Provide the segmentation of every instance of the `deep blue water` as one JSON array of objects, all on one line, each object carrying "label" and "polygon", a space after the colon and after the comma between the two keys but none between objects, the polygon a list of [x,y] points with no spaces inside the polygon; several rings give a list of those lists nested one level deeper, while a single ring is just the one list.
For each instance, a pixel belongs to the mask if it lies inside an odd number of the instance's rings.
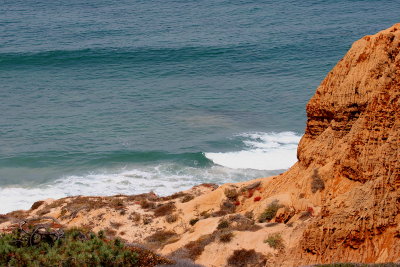
[{"label": "deep blue water", "polygon": [[203,182],[221,183],[271,175],[289,167],[295,160],[297,143],[304,130],[306,120],[305,105],[326,74],[346,52],[355,40],[386,28],[399,21],[400,1],[371,0],[293,1],[224,1],[220,0],[152,1],[102,1],[63,0],[21,1],[2,0],[0,7],[0,207],[0,213],[18,208],[28,208],[36,199],[81,194],[132,194],[152,190],[164,195]]}]

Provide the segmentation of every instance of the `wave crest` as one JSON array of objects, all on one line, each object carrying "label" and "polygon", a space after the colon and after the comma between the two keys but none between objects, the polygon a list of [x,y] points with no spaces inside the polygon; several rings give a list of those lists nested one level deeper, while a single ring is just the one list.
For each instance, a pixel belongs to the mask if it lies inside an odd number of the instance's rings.
[{"label": "wave crest", "polygon": [[234,169],[274,170],[283,169],[287,169],[297,161],[296,154],[297,146],[301,136],[300,136],[293,132],[269,133],[263,133],[258,132],[254,133],[246,133],[235,136],[242,141],[245,146],[245,149],[240,151],[212,153],[205,153],[205,156],[216,164]]}]

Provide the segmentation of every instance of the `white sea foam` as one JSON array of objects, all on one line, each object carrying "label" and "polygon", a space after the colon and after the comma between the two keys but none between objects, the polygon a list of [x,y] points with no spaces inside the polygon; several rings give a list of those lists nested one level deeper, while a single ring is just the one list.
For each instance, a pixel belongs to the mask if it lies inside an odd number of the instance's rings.
[{"label": "white sea foam", "polygon": [[241,134],[233,137],[241,142],[244,149],[236,152],[216,153],[205,153],[205,156],[217,164],[211,167],[190,167],[171,162],[144,166],[132,165],[117,169],[107,169],[81,175],[73,175],[62,177],[50,183],[30,188],[22,187],[0,187],[0,214],[19,209],[29,209],[33,202],[48,198],[60,198],[68,196],[85,195],[89,196],[125,194],[130,195],[153,191],[161,195],[167,195],[178,191],[187,189],[195,185],[203,183],[215,183],[220,184],[228,182],[237,182],[253,178],[270,176],[279,173],[281,169],[286,169],[296,162],[296,148],[301,137],[291,132],[284,132],[280,133],[251,133]]},{"label": "white sea foam", "polygon": [[53,182],[32,188],[12,187],[0,188],[0,214],[19,209],[29,209],[32,204],[36,201],[48,198],[60,198],[68,196],[84,195],[91,196],[125,194],[130,195],[153,191],[161,195],[167,195],[179,191],[187,189],[195,185],[203,183],[215,183],[220,184],[228,182],[237,182],[243,180],[260,177],[273,175],[277,173],[264,171],[250,170],[237,170],[219,166],[213,166],[209,168],[197,168],[184,166],[173,163],[162,163],[164,164],[149,166],[128,166],[124,168],[111,170],[100,170],[95,173],[63,177]]},{"label": "white sea foam", "polygon": [[273,170],[282,169],[287,169],[297,161],[296,154],[298,143],[301,137],[293,132],[282,132],[280,133],[249,133],[241,134],[236,137],[241,139],[245,147],[243,150],[239,151],[220,153],[205,153],[205,156],[211,160],[216,164],[230,168],[237,169]]}]

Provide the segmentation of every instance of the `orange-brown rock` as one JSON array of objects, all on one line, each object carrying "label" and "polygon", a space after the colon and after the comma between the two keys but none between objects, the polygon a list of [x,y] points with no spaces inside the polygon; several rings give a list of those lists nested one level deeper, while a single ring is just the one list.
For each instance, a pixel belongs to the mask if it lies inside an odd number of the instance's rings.
[{"label": "orange-brown rock", "polygon": [[305,134],[299,144],[298,153],[299,164],[303,168],[327,168],[324,177],[329,186],[325,191],[321,214],[305,231],[301,243],[302,250],[313,261],[329,262],[334,261],[346,261],[367,262],[399,260],[400,250],[400,240],[395,233],[400,220],[400,55],[400,23],[373,36],[367,36],[356,42],[345,56],[333,69],[321,84],[307,106],[308,121]]}]

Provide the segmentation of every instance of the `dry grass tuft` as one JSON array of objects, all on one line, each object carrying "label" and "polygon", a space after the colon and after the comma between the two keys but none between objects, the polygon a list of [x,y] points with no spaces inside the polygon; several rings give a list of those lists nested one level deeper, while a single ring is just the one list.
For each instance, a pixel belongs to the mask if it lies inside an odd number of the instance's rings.
[{"label": "dry grass tuft", "polygon": [[275,249],[283,249],[285,247],[284,244],[283,240],[280,234],[278,233],[274,233],[276,234],[270,234],[266,240],[263,242],[266,243],[271,247]]},{"label": "dry grass tuft", "polygon": [[187,255],[190,259],[195,260],[201,255],[207,245],[211,243],[215,240],[215,236],[212,234],[208,235],[205,235],[201,236],[198,240],[189,242],[188,244],[183,247],[185,248],[188,254],[189,255]]},{"label": "dry grass tuft", "polygon": [[141,218],[141,214],[140,214],[136,212],[132,212],[129,216],[128,219],[133,221],[135,222],[139,222]]},{"label": "dry grass tuft", "polygon": [[45,201],[37,201],[33,203],[30,209],[30,210],[34,210],[38,209],[41,205],[45,203]]},{"label": "dry grass tuft", "polygon": [[154,215],[157,217],[165,216],[169,214],[170,214],[176,210],[176,207],[174,203],[172,202],[168,202],[170,203],[163,204],[155,209],[154,211]]},{"label": "dry grass tuft", "polygon": [[228,232],[226,233],[222,233],[219,237],[220,242],[227,243],[229,243],[232,239],[234,235],[232,232]]},{"label": "dry grass tuft", "polygon": [[144,225],[150,224],[153,220],[153,217],[150,215],[146,214],[142,216],[142,220]]},{"label": "dry grass tuft", "polygon": [[199,218],[194,218],[190,220],[189,223],[189,224],[193,226],[194,225],[199,221]]},{"label": "dry grass tuft", "polygon": [[155,203],[151,201],[149,201],[146,199],[142,199],[141,201],[140,199],[139,205],[140,205],[142,209],[154,209],[155,207]]},{"label": "dry grass tuft", "polygon": [[312,193],[316,193],[318,191],[323,191],[325,188],[325,184],[323,180],[321,178],[318,172],[318,169],[314,169],[311,178],[312,178],[311,185],[311,189]]},{"label": "dry grass tuft", "polygon": [[163,244],[164,243],[173,237],[177,236],[176,232],[168,231],[161,230],[156,232],[145,239],[147,242],[154,243],[159,243]]},{"label": "dry grass tuft", "polygon": [[104,231],[105,235],[111,238],[115,237],[117,233],[115,230],[108,228],[107,227]]},{"label": "dry grass tuft", "polygon": [[217,227],[217,229],[224,229],[229,227],[229,222],[227,220],[224,220],[220,221]]},{"label": "dry grass tuft", "polygon": [[251,220],[253,220],[254,216],[254,215],[253,211],[247,211],[244,215],[245,217]]},{"label": "dry grass tuft", "polygon": [[252,219],[250,219],[240,214],[236,214],[234,215],[230,215],[230,217],[228,217],[228,221],[230,222],[230,227],[232,230],[243,231],[257,231],[261,229],[262,227],[258,225],[256,225],[254,220]]},{"label": "dry grass tuft", "polygon": [[175,213],[176,214],[170,214],[166,216],[165,221],[168,223],[173,223],[177,221],[178,217],[179,216]]},{"label": "dry grass tuft", "polygon": [[173,200],[179,198],[185,197],[185,196],[189,195],[189,194],[182,192],[178,192],[173,194],[172,195],[163,197],[159,197],[159,201],[166,201]]},{"label": "dry grass tuft", "polygon": [[265,266],[267,261],[266,257],[260,253],[258,253],[253,249],[249,250],[242,249],[238,250],[235,250],[232,255],[228,258],[228,266],[235,267],[258,267]]},{"label": "dry grass tuft", "polygon": [[236,200],[239,194],[238,193],[236,189],[234,188],[225,188],[224,193],[227,198],[233,201],[237,201]]},{"label": "dry grass tuft", "polygon": [[119,229],[123,224],[119,222],[110,222],[110,226],[115,229]]},{"label": "dry grass tuft", "polygon": [[220,206],[220,210],[221,212],[225,212],[226,214],[230,214],[235,212],[236,208],[236,206],[232,201],[228,200],[224,201],[223,201]]},{"label": "dry grass tuft", "polygon": [[65,218],[74,218],[82,211],[89,211],[104,208],[112,209],[120,212],[126,209],[122,199],[114,197],[85,197],[79,196],[77,197],[69,197],[60,199],[55,201],[50,204],[43,207],[38,213],[40,215],[45,215],[51,212],[51,210],[56,208],[61,209],[62,215]]},{"label": "dry grass tuft", "polygon": [[182,198],[181,203],[185,203],[190,201],[195,198],[194,197],[194,196],[189,194],[188,194]]}]

